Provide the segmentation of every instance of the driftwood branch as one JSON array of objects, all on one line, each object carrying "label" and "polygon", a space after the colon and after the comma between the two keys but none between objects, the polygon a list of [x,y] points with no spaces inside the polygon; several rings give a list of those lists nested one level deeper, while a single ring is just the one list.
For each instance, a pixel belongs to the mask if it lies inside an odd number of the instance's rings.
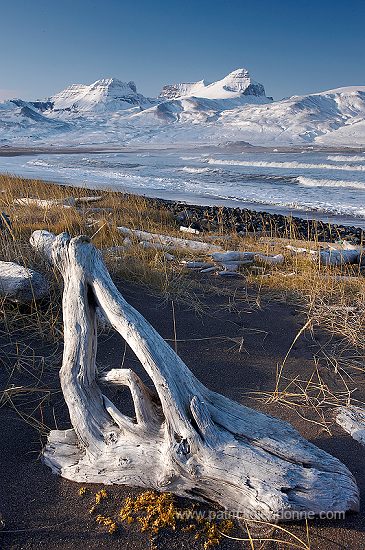
[{"label": "driftwood branch", "polygon": [[[60,378],[73,429],[51,432],[44,454],[44,461],[57,473],[74,481],[124,484],[155,489],[218,504],[245,517],[274,520],[290,519],[290,515],[334,511],[358,510],[359,501],[358,490],[353,476],[341,462],[302,438],[289,424],[236,403],[202,385],[178,356],[141,314],[125,301],[111,279],[100,254],[85,236],[72,239],[66,234],[55,237],[48,233],[38,232],[32,236],[32,243],[50,257],[62,274],[64,281],[63,305],[65,346]],[[153,383],[155,391],[148,390],[132,370],[117,369],[103,375],[103,383],[127,385],[131,391],[135,409],[135,419],[126,415],[104,396],[100,388],[95,365],[97,341],[95,314],[96,305],[135,353]]]}]

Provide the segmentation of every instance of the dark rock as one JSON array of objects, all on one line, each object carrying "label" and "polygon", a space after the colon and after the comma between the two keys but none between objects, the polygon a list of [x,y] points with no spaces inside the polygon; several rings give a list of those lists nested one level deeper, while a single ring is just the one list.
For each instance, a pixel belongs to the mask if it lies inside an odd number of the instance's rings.
[{"label": "dark rock", "polygon": [[364,241],[365,233],[363,229],[353,226],[346,227],[342,225],[325,223],[319,220],[310,220],[273,213],[252,211],[245,208],[233,208],[214,206],[189,205],[162,199],[150,199],[146,198],[156,207],[167,208],[173,215],[178,225],[185,225],[199,230],[212,231],[223,230],[227,232],[236,232],[242,235],[262,233],[274,237],[293,237],[301,239],[334,242],[341,240],[346,240],[358,244]]}]

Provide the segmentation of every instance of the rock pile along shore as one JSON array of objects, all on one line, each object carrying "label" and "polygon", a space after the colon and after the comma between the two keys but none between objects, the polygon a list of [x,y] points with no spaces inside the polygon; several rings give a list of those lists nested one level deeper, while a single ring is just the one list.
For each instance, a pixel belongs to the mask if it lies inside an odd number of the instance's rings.
[{"label": "rock pile along shore", "polygon": [[240,234],[260,234],[294,239],[315,240],[322,242],[335,242],[341,240],[346,240],[356,244],[361,244],[365,239],[365,230],[358,227],[327,223],[317,220],[308,220],[297,217],[287,216],[272,213],[255,211],[247,209],[213,206],[189,205],[163,199],[148,199],[156,207],[162,206],[169,209],[179,224],[190,227],[202,232],[208,231],[225,233],[235,231]]}]

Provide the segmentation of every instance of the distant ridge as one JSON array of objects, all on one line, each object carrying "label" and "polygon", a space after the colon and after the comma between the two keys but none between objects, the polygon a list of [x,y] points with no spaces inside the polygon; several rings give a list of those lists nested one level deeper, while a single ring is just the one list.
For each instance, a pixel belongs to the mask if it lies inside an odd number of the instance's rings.
[{"label": "distant ridge", "polygon": [[203,80],[196,82],[171,84],[164,86],[159,97],[149,98],[138,92],[135,82],[103,77],[90,84],[73,84],[53,96],[42,101],[27,101],[16,99],[0,102],[0,145],[96,145],[147,144],[151,143],[170,144],[203,143],[216,145],[228,142],[244,142],[262,146],[315,144],[358,147],[365,146],[365,86],[351,86],[274,101],[266,95],[264,86],[252,79],[248,69],[240,68],[231,72],[223,78],[214,82]]}]

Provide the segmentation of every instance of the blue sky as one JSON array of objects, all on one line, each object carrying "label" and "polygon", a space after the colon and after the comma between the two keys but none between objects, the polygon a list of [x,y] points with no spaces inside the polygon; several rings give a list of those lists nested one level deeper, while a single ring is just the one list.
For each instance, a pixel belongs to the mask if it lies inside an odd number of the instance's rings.
[{"label": "blue sky", "polygon": [[180,0],[88,0],[0,0],[0,99],[16,96],[31,99],[48,96],[73,83],[91,83],[99,78],[113,76],[127,81],[134,80],[139,91],[150,96],[156,95],[164,84],[178,81],[217,80],[238,67],[248,67],[254,79],[264,84],[268,95],[272,95],[276,99],[291,95],[323,90],[341,86],[365,84],[365,35],[364,31],[365,1],[309,1]]}]

